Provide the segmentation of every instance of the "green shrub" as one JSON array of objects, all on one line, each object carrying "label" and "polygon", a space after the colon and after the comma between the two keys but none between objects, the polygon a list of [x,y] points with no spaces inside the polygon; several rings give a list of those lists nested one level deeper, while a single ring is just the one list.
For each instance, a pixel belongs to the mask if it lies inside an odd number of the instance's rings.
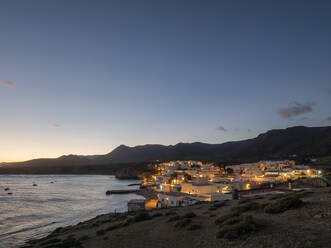
[{"label": "green shrub", "polygon": [[303,206],[303,201],[299,199],[296,197],[289,197],[282,199],[274,203],[271,203],[266,206],[265,205],[264,212],[272,214],[281,213],[291,209],[299,208],[299,207]]},{"label": "green shrub", "polygon": [[250,198],[243,198],[239,200],[238,203],[239,204],[244,204],[252,201],[252,199]]},{"label": "green shrub", "polygon": [[100,229],[102,230],[98,230],[96,233],[97,236],[100,236],[106,234],[106,230]]},{"label": "green shrub", "polygon": [[224,202],[216,202],[208,209],[212,211],[216,210],[221,207],[226,206],[226,202],[222,201]]},{"label": "green shrub", "polygon": [[75,235],[73,234],[69,234],[71,235],[68,235],[66,239],[70,239],[75,238]]},{"label": "green shrub", "polygon": [[58,227],[60,228],[56,228],[53,232],[52,234],[55,234],[63,232],[64,228],[62,227]]},{"label": "green shrub", "polygon": [[81,242],[77,240],[76,240],[73,238],[68,238],[64,240],[63,240],[60,246],[62,248],[62,247],[64,248],[77,247],[81,247]]},{"label": "green shrub", "polygon": [[232,214],[227,214],[220,217],[215,220],[215,224],[218,225],[224,224],[223,223],[223,222],[231,218],[239,216],[239,214],[235,213],[230,213]]},{"label": "green shrub", "polygon": [[159,212],[160,213],[157,213],[151,216],[152,218],[159,217],[163,216],[163,214]]},{"label": "green shrub", "polygon": [[121,222],[116,224],[114,224],[105,229],[106,232],[119,228],[127,226],[131,223],[133,222],[131,221],[126,220],[126,221]]},{"label": "green shrub", "polygon": [[223,202],[218,202],[214,203],[214,205],[213,206],[217,208],[219,208],[227,205],[225,201],[221,201]]},{"label": "green shrub", "polygon": [[277,200],[283,198],[284,198],[285,195],[283,194],[277,194],[273,196],[269,199],[272,200]]},{"label": "green shrub", "polygon": [[313,193],[314,192],[306,191],[298,191],[294,193],[289,194],[291,195],[292,194],[296,197],[301,199],[302,198],[307,196]]},{"label": "green shrub", "polygon": [[111,231],[118,228],[120,226],[116,225],[112,225],[105,229],[105,231],[109,232],[107,231]]},{"label": "green shrub", "polygon": [[234,213],[238,213],[238,214],[254,210],[257,210],[261,208],[260,204],[255,202],[251,202],[251,201],[247,203],[236,207],[234,207],[231,209]]},{"label": "green shrub", "polygon": [[134,222],[139,222],[151,219],[151,216],[146,212],[139,212],[141,213],[137,213],[134,217]]},{"label": "green shrub", "polygon": [[135,221],[133,216],[131,216],[127,218],[126,222],[129,224],[130,223],[134,223]]},{"label": "green shrub", "polygon": [[169,218],[168,221],[169,222],[177,221],[183,219],[188,219],[193,218],[197,216],[194,212],[189,212],[187,213],[182,216],[176,215]]},{"label": "green shrub", "polygon": [[177,215],[173,216],[168,219],[168,222],[178,221],[178,220],[182,219],[182,217]]},{"label": "green shrub", "polygon": [[313,192],[303,191],[295,191],[297,192],[293,192],[286,194],[279,194],[274,196],[269,199],[274,200],[289,198],[295,198],[300,199],[312,193]]},{"label": "green shrub", "polygon": [[227,219],[221,224],[224,225],[232,225],[240,222],[241,220],[242,222],[243,217],[241,216],[234,216],[232,217]]},{"label": "green shrub", "polygon": [[89,236],[87,235],[85,235],[81,237],[77,240],[81,241],[84,241],[89,239]]},{"label": "green shrub", "polygon": [[127,220],[125,221],[120,223],[119,226],[120,227],[124,227],[129,225],[130,224]]},{"label": "green shrub", "polygon": [[50,239],[43,243],[43,245],[52,244],[56,243],[61,242],[61,239],[55,238],[51,239]]},{"label": "green shrub", "polygon": [[239,222],[237,221],[234,223],[223,225],[217,233],[216,236],[217,238],[232,239],[237,239],[257,231],[262,227],[264,226],[264,223],[263,223],[256,219],[251,216],[244,216],[240,217],[236,217],[239,218]]},{"label": "green shrub", "polygon": [[176,215],[177,215],[176,211],[170,210],[172,211],[168,211],[165,215],[165,216]]},{"label": "green shrub", "polygon": [[193,224],[191,225],[186,229],[190,231],[201,229],[202,226],[199,224]]},{"label": "green shrub", "polygon": [[177,222],[175,225],[176,228],[181,228],[185,227],[190,224],[192,220],[190,219],[186,219],[188,218],[184,219],[183,219]]},{"label": "green shrub", "polygon": [[189,212],[187,213],[181,217],[185,218],[192,218],[198,216],[193,212]]}]

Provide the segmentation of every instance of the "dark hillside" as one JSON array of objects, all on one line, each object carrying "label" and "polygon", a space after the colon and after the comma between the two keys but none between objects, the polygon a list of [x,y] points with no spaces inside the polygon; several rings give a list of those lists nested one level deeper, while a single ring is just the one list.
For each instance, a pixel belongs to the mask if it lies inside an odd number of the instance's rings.
[{"label": "dark hillside", "polygon": [[[259,135],[255,138],[241,141],[228,142],[221,144],[209,144],[197,142],[193,143],[180,143],[168,146],[151,144],[132,147],[122,145],[116,148],[110,153],[103,155],[86,156],[70,155],[64,156],[54,159],[38,159],[16,163],[4,163],[0,165],[0,173],[51,173],[70,174],[68,173],[81,174],[114,174],[119,168],[126,168],[158,161],[183,160],[220,161],[224,163],[251,161],[270,159],[322,157],[331,156],[331,127],[310,127],[298,126],[285,129],[271,130],[265,133]],[[139,171],[143,170],[143,167],[139,166]]]}]

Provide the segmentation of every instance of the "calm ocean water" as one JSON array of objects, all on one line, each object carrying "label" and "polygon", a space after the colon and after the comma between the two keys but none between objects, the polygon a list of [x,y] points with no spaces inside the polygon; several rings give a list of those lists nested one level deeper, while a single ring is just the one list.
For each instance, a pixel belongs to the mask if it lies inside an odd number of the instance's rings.
[{"label": "calm ocean water", "polygon": [[[138,187],[128,187],[127,185],[133,183],[140,183],[136,180],[118,180],[111,176],[83,175],[0,175],[0,248],[8,248],[17,247],[23,244],[29,239],[40,238],[46,235],[58,227],[76,224],[81,221],[87,220],[101,214],[117,211],[127,211],[127,202],[131,199],[139,199],[143,197],[134,194],[122,195],[114,195],[106,196],[105,191],[111,189],[134,189]],[[10,188],[10,191],[5,191],[6,186]],[[37,187],[32,185],[37,183]],[[12,195],[7,194],[12,191]]]}]

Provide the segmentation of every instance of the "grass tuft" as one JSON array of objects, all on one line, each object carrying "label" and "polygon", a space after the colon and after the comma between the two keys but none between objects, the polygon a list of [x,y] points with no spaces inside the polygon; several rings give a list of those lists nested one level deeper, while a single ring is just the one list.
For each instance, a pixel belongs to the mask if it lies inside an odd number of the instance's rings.
[{"label": "grass tuft", "polygon": [[182,217],[177,215],[173,216],[168,219],[168,222],[178,221],[178,220],[182,219]]},{"label": "grass tuft", "polygon": [[186,229],[190,231],[201,229],[203,227],[199,224],[193,224],[191,225]]},{"label": "grass tuft", "polygon": [[250,211],[261,209],[261,205],[260,204],[255,202],[249,201],[248,203],[240,205],[236,207],[231,208],[232,212],[239,214]]},{"label": "grass tuft", "polygon": [[251,216],[242,216],[240,217],[233,217],[232,221],[228,220],[224,222],[220,229],[217,233],[216,236],[217,238],[232,239],[238,239],[243,237],[249,234],[256,232],[266,225],[260,221],[261,220],[256,219]]},{"label": "grass tuft", "polygon": [[97,236],[101,236],[105,234],[106,234],[106,230],[100,229],[102,230],[98,230],[96,233]]},{"label": "grass tuft", "polygon": [[238,203],[238,204],[242,205],[240,204],[244,204],[252,201],[252,199],[250,198],[243,198],[239,200]]},{"label": "grass tuft", "polygon": [[185,227],[190,224],[192,220],[190,219],[186,219],[188,218],[184,219],[183,219],[177,222],[175,225],[176,228],[181,228]]},{"label": "grass tuft", "polygon": [[192,218],[198,216],[193,212],[189,212],[187,213],[181,217],[185,218]]},{"label": "grass tuft", "polygon": [[77,240],[82,241],[84,241],[89,239],[89,236],[88,235],[84,235]]},{"label": "grass tuft", "polygon": [[137,213],[134,217],[134,222],[139,222],[149,220],[152,218],[147,212],[141,212]]},{"label": "grass tuft", "polygon": [[298,208],[304,205],[303,201],[296,197],[288,197],[281,199],[274,203],[271,203],[266,206],[265,205],[264,212],[267,213],[274,214],[278,213],[282,213],[288,210]]},{"label": "grass tuft", "polygon": [[224,224],[222,223],[229,219],[234,217],[238,217],[240,215],[236,213],[231,213],[229,214],[228,214],[221,216],[215,220],[215,224],[218,225]]},{"label": "grass tuft", "polygon": [[176,215],[177,215],[176,211],[172,210],[170,211],[168,211],[165,215],[165,216]]},{"label": "grass tuft", "polygon": [[213,211],[218,209],[219,208],[226,206],[226,202],[224,201],[222,202],[218,202],[214,203],[210,208],[209,206],[209,210]]},{"label": "grass tuft", "polygon": [[159,217],[163,216],[163,214],[159,212],[160,213],[156,213],[150,217],[153,217],[151,218]]}]

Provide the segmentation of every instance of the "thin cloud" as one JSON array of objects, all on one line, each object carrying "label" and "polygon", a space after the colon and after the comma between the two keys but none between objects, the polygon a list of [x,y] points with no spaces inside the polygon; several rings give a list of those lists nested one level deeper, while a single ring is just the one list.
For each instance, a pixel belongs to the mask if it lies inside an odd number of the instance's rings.
[{"label": "thin cloud", "polygon": [[307,120],[310,118],[306,117],[303,117],[298,120],[302,121]]},{"label": "thin cloud", "polygon": [[9,87],[14,88],[15,88],[15,83],[10,81],[2,81],[1,80],[0,85]]},{"label": "thin cloud", "polygon": [[303,114],[308,113],[313,111],[312,107],[313,105],[313,103],[307,103],[293,102],[287,107],[281,108],[277,110],[278,115],[283,118],[287,119],[293,117]]},{"label": "thin cloud", "polygon": [[56,127],[61,127],[61,125],[57,123],[54,123],[53,126]]},{"label": "thin cloud", "polygon": [[226,132],[227,130],[224,126],[220,126],[216,128],[219,132],[220,131]]},{"label": "thin cloud", "polygon": [[327,121],[331,121],[331,116],[330,116],[325,119]]},{"label": "thin cloud", "polygon": [[247,132],[252,132],[252,129],[247,129]]}]

